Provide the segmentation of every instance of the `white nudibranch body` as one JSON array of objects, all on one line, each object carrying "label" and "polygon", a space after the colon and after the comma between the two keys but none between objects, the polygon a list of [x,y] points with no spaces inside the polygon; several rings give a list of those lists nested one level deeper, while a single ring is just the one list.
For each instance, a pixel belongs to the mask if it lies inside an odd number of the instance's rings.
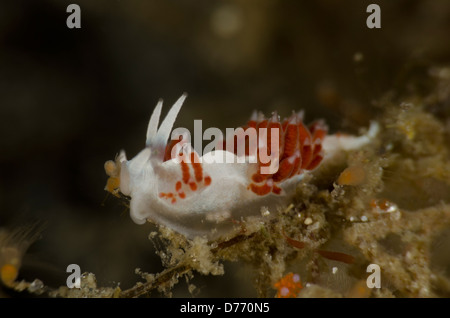
[{"label": "white nudibranch body", "polygon": [[[176,118],[186,97],[185,93],[175,102],[158,129],[162,103],[161,99],[152,114],[147,131],[146,147],[131,160],[127,160],[125,152],[121,151],[114,162],[110,161],[105,163],[105,169],[109,177],[106,190],[116,195],[120,192],[130,198],[130,216],[135,223],[142,224],[149,220],[168,227],[188,237],[203,236],[212,239],[231,233],[237,221],[246,216],[259,215],[262,207],[272,210],[283,204],[303,177],[341,152],[359,148],[368,143],[377,134],[378,126],[375,122],[366,134],[360,137],[350,136],[326,136],[327,128],[322,121],[316,121],[306,127],[303,123],[303,113],[295,113],[281,122],[276,112],[268,120],[260,113],[255,112],[247,124],[240,129],[236,129],[234,135],[217,141],[215,149],[200,156],[189,144],[185,135],[178,135],[168,143]],[[264,154],[268,155],[270,160],[266,160]]]}]

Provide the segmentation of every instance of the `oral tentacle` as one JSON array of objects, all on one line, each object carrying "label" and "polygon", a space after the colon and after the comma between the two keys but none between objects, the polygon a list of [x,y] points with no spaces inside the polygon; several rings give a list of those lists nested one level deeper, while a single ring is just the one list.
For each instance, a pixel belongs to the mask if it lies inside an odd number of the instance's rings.
[{"label": "oral tentacle", "polygon": [[158,129],[159,121],[163,102],[161,98],[157,104],[152,114],[148,125],[146,137],[146,146],[150,146],[150,144],[155,141],[153,140],[156,136]]}]

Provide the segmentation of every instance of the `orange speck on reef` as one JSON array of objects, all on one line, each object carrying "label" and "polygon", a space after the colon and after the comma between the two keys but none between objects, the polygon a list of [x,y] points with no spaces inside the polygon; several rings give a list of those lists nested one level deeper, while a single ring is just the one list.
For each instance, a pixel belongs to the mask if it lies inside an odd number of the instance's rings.
[{"label": "orange speck on reef", "polygon": [[372,208],[377,210],[380,212],[389,212],[396,209],[396,208],[395,204],[386,199],[372,199],[370,202],[371,209]]},{"label": "orange speck on reef", "polygon": [[0,277],[3,283],[8,286],[12,286],[18,275],[18,268],[15,266],[11,264],[6,264],[0,268]]},{"label": "orange speck on reef", "polygon": [[296,298],[298,293],[302,288],[302,286],[300,280],[300,276],[291,272],[286,275],[273,285],[277,290],[276,298]]},{"label": "orange speck on reef", "polygon": [[366,174],[364,168],[360,165],[354,165],[356,166],[351,166],[346,168],[340,175],[338,178],[337,183],[340,185],[348,185],[355,186],[360,185],[364,182],[366,178]]},{"label": "orange speck on reef", "polygon": [[371,289],[367,287],[366,279],[365,281],[364,279],[357,282],[352,286],[350,290],[346,295],[346,297],[351,298],[366,298],[370,297],[371,291]]}]

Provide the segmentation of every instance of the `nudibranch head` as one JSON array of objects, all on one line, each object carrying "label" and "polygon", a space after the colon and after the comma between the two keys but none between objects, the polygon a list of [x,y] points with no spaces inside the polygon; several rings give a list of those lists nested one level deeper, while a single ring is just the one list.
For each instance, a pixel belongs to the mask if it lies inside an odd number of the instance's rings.
[{"label": "nudibranch head", "polygon": [[[203,154],[201,150],[193,149],[190,143],[189,131],[178,128],[172,132],[173,125],[187,94],[183,94],[171,108],[162,123],[158,127],[163,101],[158,102],[152,114],[148,125],[145,148],[131,160],[127,160],[124,150],[120,152],[115,161],[105,162],[105,170],[109,178],[105,189],[117,196],[119,192],[130,197],[130,217],[139,225],[149,220],[167,226],[188,237],[203,236],[214,238],[229,233],[235,222],[243,217],[260,214],[261,208],[275,209],[282,204],[288,194],[292,193],[298,183],[305,175],[319,166],[323,160],[333,157],[333,153],[343,148],[350,149],[365,143],[360,138],[352,137],[339,138],[327,143],[327,128],[323,121],[316,121],[307,126],[303,122],[303,113],[294,113],[282,122],[276,112],[268,119],[261,113],[254,112],[247,124],[234,130],[224,138],[219,129],[206,130],[203,137],[209,140],[214,136],[214,141],[207,146]],[[326,144],[331,150],[327,154]]]}]

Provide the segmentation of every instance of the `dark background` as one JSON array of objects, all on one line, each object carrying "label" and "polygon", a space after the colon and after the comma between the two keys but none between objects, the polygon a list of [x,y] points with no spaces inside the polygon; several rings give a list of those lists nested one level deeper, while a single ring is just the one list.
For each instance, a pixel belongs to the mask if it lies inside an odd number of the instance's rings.
[{"label": "dark background", "polygon": [[[175,125],[192,128],[194,119],[203,119],[203,127],[236,127],[244,124],[254,108],[269,113],[274,110],[287,117],[292,110],[306,109],[306,121],[324,117],[332,130],[354,131],[381,112],[374,102],[388,91],[395,93],[412,91],[418,87],[406,82],[410,77],[425,75],[428,66],[447,65],[450,59],[450,2],[446,0],[347,1],[327,0],[302,1],[248,0],[212,1],[136,1],[76,1],[81,8],[81,29],[68,29],[66,8],[72,1],[0,1],[0,227],[11,227],[35,220],[48,220],[47,230],[25,258],[21,278],[39,278],[51,286],[65,285],[67,264],[78,263],[82,270],[96,273],[99,285],[130,287],[140,278],[133,273],[136,266],[147,272],[159,272],[162,266],[147,235],[154,228],[150,225],[139,226],[132,223],[124,206],[103,190],[106,180],[103,165],[106,160],[113,159],[120,149],[126,149],[129,159],[142,149],[149,117],[159,98],[165,99],[164,113],[184,91],[189,94]],[[194,280],[202,296],[256,296],[241,264],[227,264],[225,277],[198,277]],[[366,8],[372,2],[381,6],[381,29],[368,29]],[[188,289],[182,282],[176,295],[185,295]]]}]

